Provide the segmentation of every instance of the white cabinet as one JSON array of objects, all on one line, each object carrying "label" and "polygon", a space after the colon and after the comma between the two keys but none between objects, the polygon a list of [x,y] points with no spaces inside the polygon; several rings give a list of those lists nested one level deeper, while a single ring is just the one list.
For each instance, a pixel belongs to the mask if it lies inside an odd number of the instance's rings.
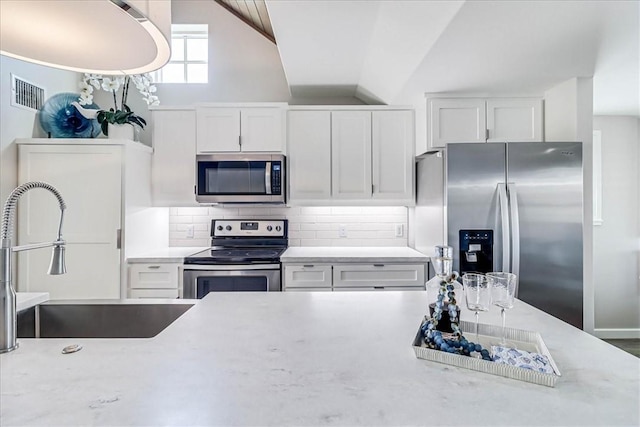
[{"label": "white cabinet", "polygon": [[283,291],[315,291],[320,290],[331,291],[358,291],[381,290],[425,290],[425,276],[426,264],[384,263],[364,264],[350,263],[328,264],[284,264],[284,278]]},{"label": "white cabinet", "polygon": [[283,130],[284,110],[279,107],[224,108],[220,107],[197,107],[196,140],[197,153],[230,152],[281,152],[283,148]]},{"label": "white cabinet", "polygon": [[324,111],[310,110],[294,110],[289,112],[288,123],[288,135],[290,203],[309,204],[319,203],[333,205],[360,204],[411,205],[415,203],[413,195],[414,181],[414,135],[413,110],[377,110],[373,111],[351,110]]},{"label": "white cabinet", "polygon": [[136,263],[129,265],[129,289],[128,293],[130,298],[178,298],[180,286],[180,269],[183,264],[177,263]]},{"label": "white cabinet", "polygon": [[332,265],[326,265],[304,264],[300,265],[284,265],[284,284],[283,288],[285,291],[300,290],[319,290],[317,289],[331,290],[332,286]]},{"label": "white cabinet", "polygon": [[486,101],[487,111],[487,142],[534,142],[543,140],[542,111],[542,99],[494,98]]},{"label": "white cabinet", "polygon": [[427,103],[427,146],[429,150],[445,148],[447,143],[466,142],[508,142],[543,141],[542,98],[428,98]]},{"label": "white cabinet", "polygon": [[424,290],[425,286],[425,266],[421,264],[393,264],[381,263],[379,264],[352,264],[334,265],[333,270],[333,277],[332,281],[334,290],[338,288],[389,289],[413,287]]},{"label": "white cabinet", "polygon": [[413,204],[414,168],[414,124],[412,111],[373,111],[372,116],[372,198],[387,201],[396,201],[400,203],[409,205]]},{"label": "white cabinet", "polygon": [[[51,252],[45,249],[20,252],[17,257],[18,265],[17,289],[23,292],[49,292],[51,299],[121,298],[127,272],[122,268],[126,247],[139,245],[138,235],[150,232],[145,227],[153,227],[145,216],[151,205],[150,182],[151,149],[141,144],[123,140],[95,140],[31,139],[18,141],[18,179],[20,183],[31,181],[44,181],[54,186],[61,194],[67,204],[62,232],[66,245],[67,274],[56,276],[47,275]],[[18,241],[20,245],[54,240],[58,229],[59,209],[55,198],[40,191],[29,191],[21,198],[18,214]],[[136,224],[129,231],[128,224]]]},{"label": "white cabinet", "polygon": [[331,111],[289,111],[287,120],[288,136],[289,196],[290,200],[329,200],[331,196]]},{"label": "white cabinet", "polygon": [[370,199],[372,195],[371,158],[372,153],[371,146],[371,111],[336,111],[332,113],[331,139],[332,165],[332,197],[338,199],[356,200],[361,199]]},{"label": "white cabinet", "polygon": [[155,206],[197,206],[194,193],[195,177],[196,131],[196,114],[194,109],[183,109],[179,110],[152,110],[152,137],[154,150],[152,158],[152,188],[153,202]]}]

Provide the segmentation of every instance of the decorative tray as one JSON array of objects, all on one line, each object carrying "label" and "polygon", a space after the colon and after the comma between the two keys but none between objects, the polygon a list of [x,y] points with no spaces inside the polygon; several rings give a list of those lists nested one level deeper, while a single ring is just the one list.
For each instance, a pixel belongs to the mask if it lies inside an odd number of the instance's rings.
[{"label": "decorative tray", "polygon": [[[505,334],[507,342],[514,344],[517,349],[541,354],[547,357],[554,372],[553,374],[538,372],[533,370],[457,354],[453,354],[424,347],[420,327],[412,344],[417,358],[428,360],[523,381],[547,386],[554,387],[561,374],[542,338],[540,334],[536,332],[512,328],[505,328]],[[502,334],[502,327],[496,325],[478,324],[479,339],[476,341],[485,348],[490,349],[492,344],[496,345]],[[468,340],[475,342],[475,322],[460,321],[460,330],[465,334]]]}]

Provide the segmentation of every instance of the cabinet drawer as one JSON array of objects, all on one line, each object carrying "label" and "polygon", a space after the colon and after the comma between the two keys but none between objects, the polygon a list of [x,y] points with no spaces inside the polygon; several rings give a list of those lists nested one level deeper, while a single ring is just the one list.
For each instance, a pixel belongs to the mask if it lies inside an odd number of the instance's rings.
[{"label": "cabinet drawer", "polygon": [[332,283],[332,277],[331,273],[332,269],[331,265],[304,265],[285,265],[284,270],[284,286],[285,290],[289,290],[289,288],[326,288],[331,289]]},{"label": "cabinet drawer", "polygon": [[393,287],[419,287],[424,290],[424,286],[425,264],[354,264],[350,265],[333,265],[333,288],[350,287],[348,288],[369,287],[367,288],[380,287],[388,288]]},{"label": "cabinet drawer", "polygon": [[139,299],[150,298],[176,299],[179,295],[177,287],[176,289],[130,289],[129,294],[129,298],[141,298]]},{"label": "cabinet drawer", "polygon": [[341,287],[333,289],[337,292],[356,291],[409,291],[424,291],[425,289],[423,285],[422,287],[416,286],[381,286],[371,287],[364,286],[360,287]]},{"label": "cabinet drawer", "polygon": [[331,287],[316,288],[314,287],[308,287],[294,288],[288,287],[284,290],[287,292],[330,292],[332,291]]},{"label": "cabinet drawer", "polygon": [[155,264],[131,264],[129,268],[130,278],[129,287],[132,289],[177,289],[179,285],[179,277],[178,273],[180,264],[172,263],[159,263]]}]

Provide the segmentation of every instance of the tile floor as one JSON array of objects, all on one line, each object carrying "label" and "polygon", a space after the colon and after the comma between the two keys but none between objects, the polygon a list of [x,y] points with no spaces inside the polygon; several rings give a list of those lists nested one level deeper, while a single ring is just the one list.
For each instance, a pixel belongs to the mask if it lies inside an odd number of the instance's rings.
[{"label": "tile floor", "polygon": [[606,339],[604,341],[640,358],[640,339]]}]

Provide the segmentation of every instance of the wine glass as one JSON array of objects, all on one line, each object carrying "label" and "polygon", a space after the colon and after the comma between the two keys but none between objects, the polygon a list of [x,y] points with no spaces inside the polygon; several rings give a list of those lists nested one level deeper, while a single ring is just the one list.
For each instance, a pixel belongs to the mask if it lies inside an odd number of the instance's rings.
[{"label": "wine glass", "polygon": [[502,326],[502,337],[499,344],[503,346],[507,346],[506,335],[506,319],[505,310],[513,307],[515,292],[517,278],[515,274],[504,272],[491,272],[486,274],[491,288],[491,296],[493,305],[495,305],[501,308]]},{"label": "wine glass", "polygon": [[489,311],[491,300],[490,284],[486,276],[478,273],[465,273],[462,277],[467,308],[471,310],[475,311],[475,327],[476,343],[479,339],[478,327],[479,321],[479,311]]}]

